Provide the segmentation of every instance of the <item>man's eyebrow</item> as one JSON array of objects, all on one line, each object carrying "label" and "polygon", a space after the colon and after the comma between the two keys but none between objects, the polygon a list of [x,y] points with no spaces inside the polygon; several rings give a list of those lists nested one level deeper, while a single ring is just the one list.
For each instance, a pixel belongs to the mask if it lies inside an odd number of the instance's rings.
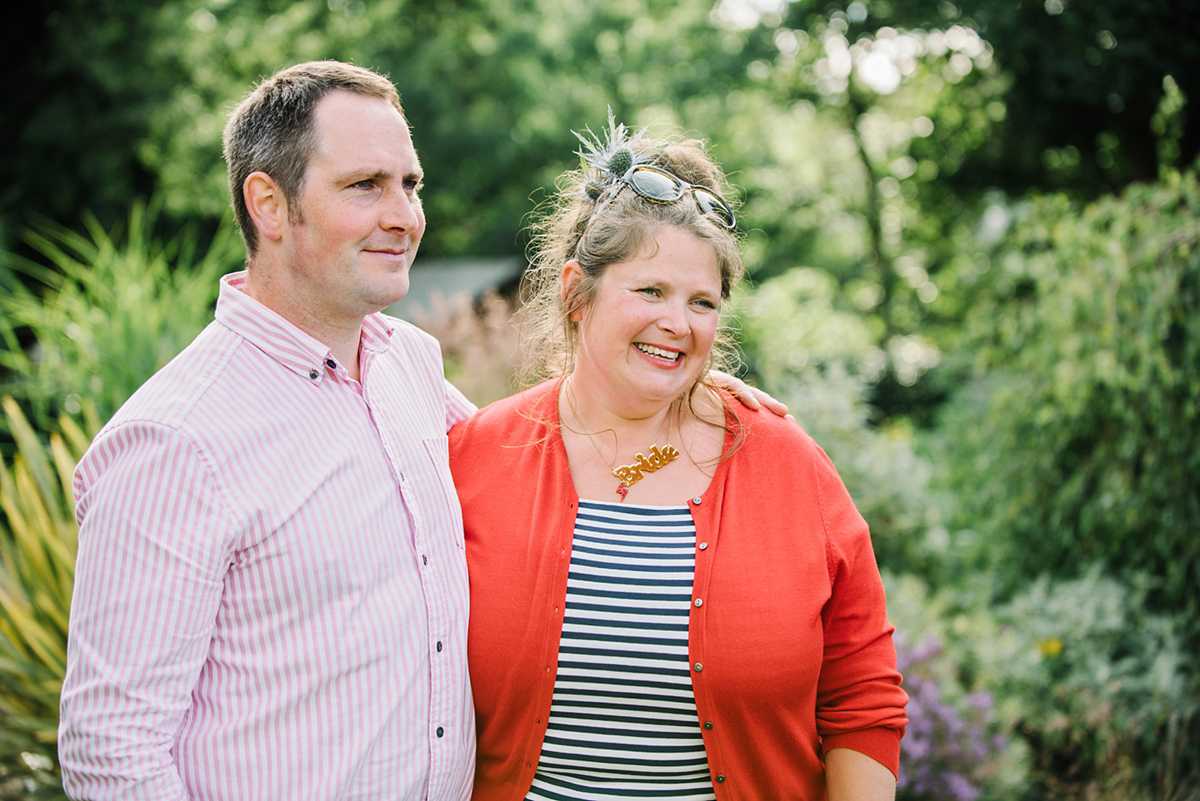
[{"label": "man's eyebrow", "polygon": [[[355,183],[366,180],[385,182],[394,178],[396,173],[385,169],[378,169],[371,172],[368,167],[349,171],[340,176],[339,183]],[[418,183],[423,182],[423,171],[417,170],[403,174],[404,181],[414,181]]]},{"label": "man's eyebrow", "polygon": [[366,180],[387,180],[391,178],[393,173],[387,170],[363,167],[346,171],[337,179],[341,183],[351,183]]}]

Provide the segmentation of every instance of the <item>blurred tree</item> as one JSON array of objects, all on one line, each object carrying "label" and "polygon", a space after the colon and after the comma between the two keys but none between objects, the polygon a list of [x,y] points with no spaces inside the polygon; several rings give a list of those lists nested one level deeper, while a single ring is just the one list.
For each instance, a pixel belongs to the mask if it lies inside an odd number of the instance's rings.
[{"label": "blurred tree", "polygon": [[74,224],[87,209],[109,224],[125,216],[133,199],[150,196],[156,177],[139,158],[135,146],[146,134],[149,114],[164,101],[168,88],[180,78],[150,57],[150,49],[161,35],[153,11],[137,0],[29,0],[0,27],[0,50],[15,67],[15,76],[5,81],[0,109],[0,147],[6,156],[0,160],[0,249],[16,247],[18,231],[38,216]]},{"label": "blurred tree", "polygon": [[[851,37],[874,36],[886,28],[935,29],[957,24],[976,31],[989,45],[1000,68],[1012,79],[1003,101],[1008,109],[992,139],[969,153],[963,168],[943,178],[962,192],[995,187],[1016,195],[1031,189],[1062,189],[1090,196],[1158,176],[1157,139],[1152,122],[1165,93],[1164,78],[1170,76],[1185,98],[1200,99],[1200,39],[1193,30],[1198,9],[1192,0],[897,0],[826,4],[811,0],[795,0],[787,4],[786,26],[805,29],[825,15],[844,15]],[[1200,126],[1184,124],[1173,166],[1183,167],[1200,156]],[[1195,109],[1186,118],[1196,119]]]},{"label": "blurred tree", "polygon": [[973,164],[976,177],[1013,193],[1033,188],[1070,190],[1087,197],[1158,177],[1161,133],[1154,131],[1153,120],[1169,88],[1163,84],[1166,76],[1193,105],[1185,114],[1183,128],[1169,166],[1183,168],[1200,156],[1200,125],[1194,123],[1200,96],[1200,38],[1196,34],[1197,4],[1188,0],[962,0],[963,17],[970,18],[995,49],[997,60],[1014,81],[1006,97],[1009,112],[996,146],[977,154]]},{"label": "blurred tree", "polygon": [[186,30],[188,35],[162,39],[157,50],[186,76],[151,119],[150,132],[140,146],[145,164],[160,177],[168,209],[178,214],[217,214],[227,201],[218,141],[225,113],[261,76],[291,62],[315,58],[341,58],[388,73],[399,88],[426,171],[425,205],[430,224],[424,251],[447,255],[513,254],[524,249],[520,231],[538,188],[548,189],[579,147],[570,130],[602,124],[609,105],[628,123],[687,121],[665,110],[706,97],[719,107],[741,80],[745,36],[712,25],[709,0],[683,0],[662,11],[645,0],[596,5],[579,0],[380,0],[368,4],[335,0],[298,0],[284,5],[268,0],[216,4],[203,0],[175,0],[160,12],[163,28]]}]

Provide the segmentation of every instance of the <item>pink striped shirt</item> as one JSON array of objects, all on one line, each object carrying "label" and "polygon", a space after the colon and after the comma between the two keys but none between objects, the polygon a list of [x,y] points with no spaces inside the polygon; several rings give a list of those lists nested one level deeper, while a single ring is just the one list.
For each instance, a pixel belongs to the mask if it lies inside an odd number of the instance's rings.
[{"label": "pink striped shirt", "polygon": [[361,384],[352,380],[323,345],[239,290],[244,273],[223,278],[214,322],[119,410],[85,455],[75,476],[79,546],[58,742],[65,786],[72,797],[92,799],[219,799],[227,801],[469,798],[474,765],[474,721],[466,665],[468,591],[460,511],[448,468],[446,431],[474,409],[445,379],[435,340],[405,323],[377,314],[365,319],[360,346]]}]

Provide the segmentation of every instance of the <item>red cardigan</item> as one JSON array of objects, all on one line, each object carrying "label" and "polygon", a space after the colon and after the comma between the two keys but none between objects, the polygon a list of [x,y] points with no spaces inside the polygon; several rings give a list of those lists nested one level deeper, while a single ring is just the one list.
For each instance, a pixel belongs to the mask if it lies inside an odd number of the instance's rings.
[{"label": "red cardigan", "polygon": [[[738,407],[747,434],[740,450],[720,463],[705,494],[689,502],[697,533],[694,587],[688,637],[695,703],[717,799],[820,799],[824,797],[823,750],[844,746],[864,753],[896,772],[907,697],[900,684],[882,587],[866,526],[824,452],[793,422]],[[553,694],[577,501],[565,451],[557,426],[557,381],[490,405],[450,432],[450,463],[462,505],[471,590],[468,654],[478,725],[478,749],[474,799],[523,799],[535,775]]]}]

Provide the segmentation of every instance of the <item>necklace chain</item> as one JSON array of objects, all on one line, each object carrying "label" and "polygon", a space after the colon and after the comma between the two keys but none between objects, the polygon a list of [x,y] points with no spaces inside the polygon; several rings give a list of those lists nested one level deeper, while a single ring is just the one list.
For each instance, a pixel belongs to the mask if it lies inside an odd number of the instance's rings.
[{"label": "necklace chain", "polygon": [[[578,431],[563,423],[570,431],[586,437],[602,460],[610,469],[613,476],[620,480],[616,490],[623,502],[631,485],[641,480],[646,472],[654,472],[678,458],[679,452],[670,442],[674,411],[668,410],[667,442],[664,446],[652,445],[649,450],[649,455],[638,452],[633,462],[627,465],[615,466],[616,454],[619,454],[619,441],[614,430],[614,440],[616,447],[613,460],[607,459],[594,439],[595,435],[600,432]],[[582,419],[576,408],[571,380],[572,376],[568,376],[564,383],[564,392],[573,417],[576,422],[582,424]]]}]

